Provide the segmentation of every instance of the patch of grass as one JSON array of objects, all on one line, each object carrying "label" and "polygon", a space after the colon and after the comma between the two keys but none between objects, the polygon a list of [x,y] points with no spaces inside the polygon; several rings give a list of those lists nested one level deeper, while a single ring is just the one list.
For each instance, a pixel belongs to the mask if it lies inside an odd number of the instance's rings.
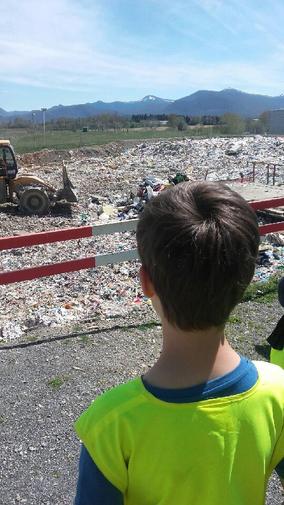
[{"label": "patch of grass", "polygon": [[37,340],[38,337],[35,335],[27,335],[26,339],[28,342],[32,342]]},{"label": "patch of grass", "polygon": [[161,326],[161,324],[162,323],[153,321],[151,322],[145,323],[138,326],[138,329],[143,330],[141,331],[146,330],[144,331],[151,329],[152,329],[158,326]]},{"label": "patch of grass", "polygon": [[18,154],[29,152],[34,152],[44,148],[53,149],[69,149],[87,146],[101,145],[117,141],[134,140],[141,141],[149,139],[166,139],[170,138],[199,137],[206,138],[220,135],[219,129],[213,129],[205,127],[201,127],[192,129],[190,128],[184,131],[178,131],[177,129],[169,127],[165,129],[164,128],[142,129],[144,128],[133,129],[129,128],[128,130],[123,129],[115,131],[111,130],[99,131],[92,130],[82,133],[81,130],[74,131],[66,130],[50,130],[48,124],[46,129],[45,142],[43,136],[42,126],[39,124],[35,131],[27,130],[23,128],[16,129],[0,128],[0,138],[9,139]]},{"label": "patch of grass", "polygon": [[89,344],[90,342],[90,336],[88,335],[81,335],[79,338],[80,342],[85,345]]},{"label": "patch of grass", "polygon": [[[256,327],[255,321],[249,320],[251,319],[246,319],[246,325],[247,329],[251,332],[256,329],[259,328],[257,325]],[[262,325],[260,325],[260,330],[261,328],[262,330]]]},{"label": "patch of grass", "polygon": [[234,314],[231,314],[228,320],[228,323],[233,324],[237,324],[241,323],[241,318],[238,316]]},{"label": "patch of grass", "polygon": [[6,421],[5,417],[2,415],[0,415],[0,424],[4,424]]},{"label": "patch of grass", "polygon": [[277,291],[273,292],[269,292],[260,297],[257,301],[260,303],[264,303],[264,304],[268,303],[272,303],[273,301],[277,299]]},{"label": "patch of grass", "polygon": [[246,336],[242,333],[241,332],[238,336],[238,340],[241,344],[242,343],[246,340]]},{"label": "patch of grass", "polygon": [[71,344],[72,343],[72,339],[68,338],[61,340],[61,343],[65,345]]},{"label": "patch of grass", "polygon": [[68,380],[68,377],[66,376],[56,376],[48,381],[48,384],[52,389],[57,390]]},{"label": "patch of grass", "polygon": [[262,303],[272,302],[277,296],[279,277],[279,275],[273,275],[265,282],[255,282],[250,284],[246,290],[243,297],[242,302],[244,302],[256,300]]},{"label": "patch of grass", "polygon": [[78,323],[75,323],[72,327],[72,332],[78,332],[82,330],[82,324]]}]

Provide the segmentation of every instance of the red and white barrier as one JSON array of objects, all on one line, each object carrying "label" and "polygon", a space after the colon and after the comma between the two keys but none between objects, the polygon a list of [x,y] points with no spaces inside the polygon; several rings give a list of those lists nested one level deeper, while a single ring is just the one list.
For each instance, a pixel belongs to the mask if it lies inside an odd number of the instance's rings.
[{"label": "red and white barrier", "polygon": [[[261,210],[279,207],[284,206],[284,197],[276,197],[274,198],[257,201],[250,202],[251,207],[255,210]],[[259,228],[260,235],[264,235],[269,233],[273,233],[277,232],[284,231],[284,221],[280,222],[272,223],[270,224],[260,225]]]},{"label": "red and white barrier", "polygon": [[137,219],[132,220],[124,221],[114,223],[92,226],[87,226],[42,232],[31,234],[26,234],[17,236],[3,237],[0,238],[0,251],[8,249],[25,247],[49,243],[59,242],[76,239],[87,238],[94,236],[112,234],[118,232],[132,231],[137,229]]},{"label": "red and white barrier", "polygon": [[253,201],[249,202],[251,207],[255,210],[259,210],[273,208],[283,206],[284,208],[284,197],[276,197],[274,198],[257,201]]},{"label": "red and white barrier", "polygon": [[[64,241],[123,232],[128,231],[135,231],[137,226],[137,220],[129,220],[114,223],[92,226],[88,226],[58,230],[0,238],[0,250],[4,250]],[[47,265],[38,266],[0,273],[0,284],[7,284],[36,279],[42,277],[72,272],[84,269],[94,268],[99,266],[138,259],[138,253],[137,249],[113,253],[103,254],[92,257],[83,258]]]},{"label": "red and white barrier", "polygon": [[[123,232],[136,230],[138,219],[130,220],[107,224],[64,229],[23,235],[0,238],[0,251],[4,250],[65,241]],[[84,269],[94,268],[99,266],[138,259],[138,253],[137,249],[132,249],[127,251],[105,254],[47,265],[38,266],[0,273],[0,285],[14,283],[54,275],[77,271]],[[284,197],[250,202],[251,207],[255,210],[259,210],[277,207],[284,206]],[[272,232],[284,231],[284,221],[275,223],[262,225],[259,228],[261,236]]]},{"label": "red and white barrier", "polygon": [[128,250],[129,251],[115,253],[98,255],[95,257],[82,258],[49,265],[45,265],[0,273],[0,284],[9,284],[24,281],[31,280],[42,277],[77,271],[84,269],[94,268],[99,266],[138,259],[138,249]]}]

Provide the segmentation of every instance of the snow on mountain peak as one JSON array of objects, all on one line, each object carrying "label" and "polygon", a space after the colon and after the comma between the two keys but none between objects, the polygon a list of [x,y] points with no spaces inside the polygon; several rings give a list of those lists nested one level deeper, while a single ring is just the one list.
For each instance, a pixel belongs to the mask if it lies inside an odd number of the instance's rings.
[{"label": "snow on mountain peak", "polygon": [[149,95],[145,96],[142,100],[142,102],[149,101],[153,101],[157,100],[157,97],[156,97],[152,95]]}]

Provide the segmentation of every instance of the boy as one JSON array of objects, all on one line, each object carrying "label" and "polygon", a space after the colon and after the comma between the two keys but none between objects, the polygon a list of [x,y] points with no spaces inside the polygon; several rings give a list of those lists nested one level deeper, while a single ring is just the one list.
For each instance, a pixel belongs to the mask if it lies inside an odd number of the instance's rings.
[{"label": "boy", "polygon": [[163,192],[147,204],[139,220],[137,231],[138,248],[142,264],[140,275],[143,292],[150,298],[161,320],[163,332],[163,343],[161,355],[152,368],[143,376],[110,390],[94,401],[76,423],[76,431],[83,444],[75,505],[253,505],[263,505],[267,480],[275,467],[284,478],[284,371],[279,367],[263,362],[253,363],[237,354],[225,338],[224,327],[231,311],[240,300],[253,275],[259,242],[258,226],[255,215],[244,199],[224,185],[207,182],[185,182]]},{"label": "boy", "polygon": [[[278,322],[276,326],[271,334],[267,340],[271,347],[270,354],[270,362],[274,364],[278,365],[284,368],[284,314]],[[278,287],[278,297],[280,305],[284,308],[284,277],[282,277],[279,282]]]}]

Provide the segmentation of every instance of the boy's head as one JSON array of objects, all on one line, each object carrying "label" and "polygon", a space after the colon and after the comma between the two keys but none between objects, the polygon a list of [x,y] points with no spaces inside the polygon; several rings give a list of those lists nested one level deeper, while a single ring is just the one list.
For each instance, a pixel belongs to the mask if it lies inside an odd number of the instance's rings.
[{"label": "boy's head", "polygon": [[259,234],[256,216],[245,200],[238,194],[222,183],[202,182],[185,182],[163,192],[147,204],[139,220],[137,230],[137,239],[139,254],[144,268],[161,303],[165,317],[172,324],[183,330],[204,329],[214,326],[223,326],[233,308],[240,300],[253,275],[259,244]]}]

